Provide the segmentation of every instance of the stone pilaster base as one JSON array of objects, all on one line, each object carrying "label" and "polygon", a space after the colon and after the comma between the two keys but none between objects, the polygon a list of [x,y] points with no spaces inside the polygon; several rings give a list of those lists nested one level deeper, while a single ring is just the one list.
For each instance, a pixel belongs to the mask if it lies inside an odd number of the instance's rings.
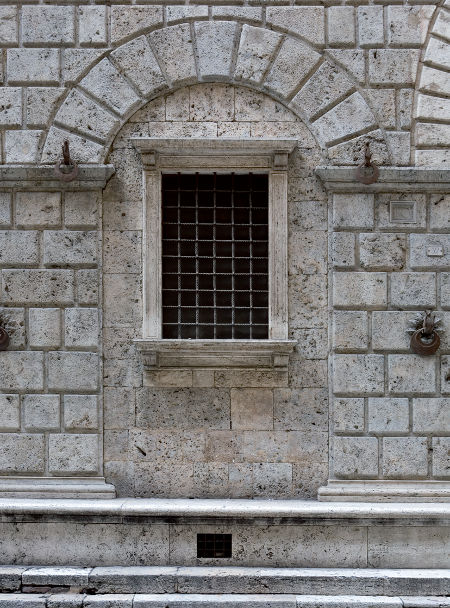
[{"label": "stone pilaster base", "polygon": [[450,502],[450,482],[440,481],[414,481],[392,480],[329,480],[327,486],[319,488],[318,495],[319,501],[343,501],[388,502]]},{"label": "stone pilaster base", "polygon": [[115,489],[113,485],[107,483],[103,477],[80,478],[70,477],[53,478],[11,477],[0,477],[0,497],[23,498],[87,498],[108,499],[115,498]]}]

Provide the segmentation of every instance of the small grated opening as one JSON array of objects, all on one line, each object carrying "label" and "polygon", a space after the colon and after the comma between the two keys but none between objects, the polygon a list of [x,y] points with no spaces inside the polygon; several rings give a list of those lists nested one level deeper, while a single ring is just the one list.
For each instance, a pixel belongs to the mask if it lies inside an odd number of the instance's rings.
[{"label": "small grated opening", "polygon": [[232,534],[197,534],[197,558],[230,558],[232,555]]}]

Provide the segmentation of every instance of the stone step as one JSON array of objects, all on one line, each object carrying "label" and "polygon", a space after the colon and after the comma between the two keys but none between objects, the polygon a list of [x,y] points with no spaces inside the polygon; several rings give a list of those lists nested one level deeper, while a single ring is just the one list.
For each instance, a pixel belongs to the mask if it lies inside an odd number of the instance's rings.
[{"label": "stone step", "polygon": [[89,595],[81,593],[30,594],[17,593],[13,594],[0,594],[0,608],[238,608],[242,607],[249,608],[448,608],[450,604],[450,597],[406,597],[354,596],[342,595],[338,596],[278,594],[212,594],[208,595],[194,594],[111,594]]},{"label": "stone step", "polygon": [[12,592],[37,593],[82,591],[89,595],[126,593],[131,594],[249,594],[338,595],[373,596],[389,597],[396,596],[444,596],[450,593],[450,570],[438,569],[414,569],[286,568],[219,567],[151,566],[101,567],[97,568],[0,566],[0,590],[4,593]]}]

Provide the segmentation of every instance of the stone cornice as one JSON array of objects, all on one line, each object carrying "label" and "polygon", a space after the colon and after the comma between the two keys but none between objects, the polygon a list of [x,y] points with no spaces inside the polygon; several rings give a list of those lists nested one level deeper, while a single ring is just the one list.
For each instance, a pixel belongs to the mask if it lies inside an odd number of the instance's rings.
[{"label": "stone cornice", "polygon": [[94,190],[104,188],[107,182],[114,173],[116,169],[111,165],[95,164],[90,165],[79,165],[79,171],[78,178],[71,182],[66,182],[59,180],[54,171],[54,166],[6,165],[0,166],[0,187],[5,188],[17,188],[22,189],[33,188],[49,190]]},{"label": "stone cornice", "polygon": [[416,192],[425,191],[444,192],[450,190],[450,169],[421,167],[379,167],[379,177],[376,183],[368,185],[363,184],[355,179],[356,167],[320,166],[315,169],[316,175],[321,179],[326,189],[335,192]]}]

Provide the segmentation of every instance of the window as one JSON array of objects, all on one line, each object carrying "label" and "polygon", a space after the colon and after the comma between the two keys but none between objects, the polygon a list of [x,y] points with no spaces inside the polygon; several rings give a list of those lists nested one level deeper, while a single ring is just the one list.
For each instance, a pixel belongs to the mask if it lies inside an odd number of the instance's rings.
[{"label": "window", "polygon": [[288,339],[287,281],[287,160],[297,141],[291,140],[156,138],[134,138],[133,143],[140,152],[143,160],[145,189],[144,272],[144,313],[143,338],[136,341],[147,368],[182,367],[285,367],[294,343]]}]

